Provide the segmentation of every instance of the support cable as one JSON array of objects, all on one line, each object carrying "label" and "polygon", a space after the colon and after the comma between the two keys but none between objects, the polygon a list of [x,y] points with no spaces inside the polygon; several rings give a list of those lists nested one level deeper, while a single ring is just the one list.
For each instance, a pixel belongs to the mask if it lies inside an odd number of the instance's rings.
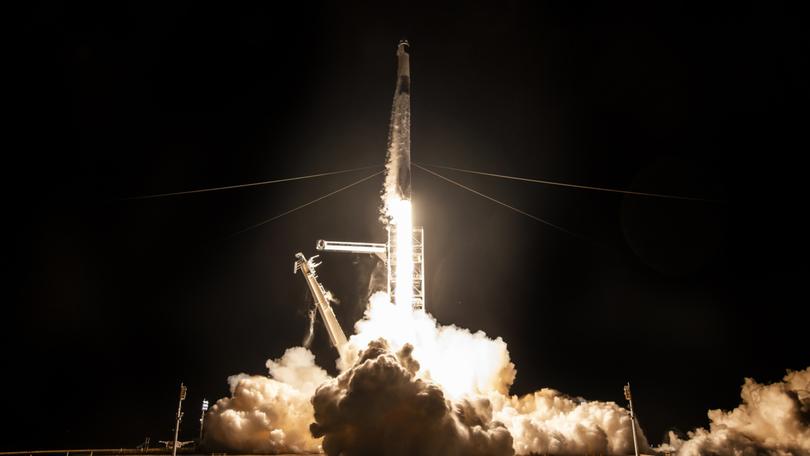
[{"label": "support cable", "polygon": [[379,167],[379,165],[368,166],[344,170],[329,172],[315,174],[302,176],[243,184],[200,189],[176,192],[130,197],[122,198],[125,200],[139,200],[156,198],[201,193],[241,188],[265,185],[293,181],[301,180],[333,175],[348,173],[356,171]]},{"label": "support cable", "polygon": [[459,172],[513,180],[551,185],[565,187],[616,193],[639,196],[673,199],[719,203],[723,203],[723,200],[695,197],[690,197],[664,194],[632,191],[574,184],[545,180],[527,178],[491,173],[470,170],[445,166],[424,164],[427,166],[455,171]]},{"label": "support cable", "polygon": [[467,186],[426,168],[416,163],[411,163],[420,169],[462,188],[484,198],[503,206],[537,221],[559,230],[575,237],[581,238],[583,237],[560,226],[547,221],[508,204],[475,190]]},{"label": "support cable", "polygon": [[234,233],[230,237],[238,235],[278,219],[291,213],[306,207],[338,193],[349,188],[368,180],[384,172],[384,169],[354,182],[317,198],[311,201],[286,211],[275,216],[250,226]]}]

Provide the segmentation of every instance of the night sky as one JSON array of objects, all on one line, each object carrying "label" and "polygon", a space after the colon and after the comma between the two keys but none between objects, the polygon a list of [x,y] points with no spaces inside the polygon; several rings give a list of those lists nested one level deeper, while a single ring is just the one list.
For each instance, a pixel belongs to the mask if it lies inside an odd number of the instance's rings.
[{"label": "night sky", "polygon": [[[652,199],[516,182],[439,170],[443,174],[577,234],[563,233],[414,169],[415,222],[425,227],[428,310],[443,324],[454,324],[506,339],[518,374],[512,393],[524,394],[546,386],[584,399],[623,402],[622,385],[630,380],[641,425],[652,442],[659,443],[668,429],[684,431],[707,424],[707,409],[736,407],[744,376],[769,383],[810,364],[805,306],[807,232],[803,158],[807,153],[808,91],[806,18],[779,2],[735,3],[724,6],[662,2],[598,6],[532,2],[485,6],[399,3],[310,7],[105,2],[82,6],[36,1],[15,20],[23,29],[12,42],[14,85],[5,87],[21,100],[4,156],[8,273],[3,324],[3,449],[125,447],[170,438],[180,380],[190,388],[181,439],[196,437],[200,400],[227,396],[227,375],[266,372],[264,361],[303,341],[311,299],[303,278],[291,274],[295,252],[313,255],[316,239],[384,242],[385,231],[377,221],[381,176],[244,234],[233,233],[361,178],[375,170],[255,188],[149,200],[129,200],[125,197],[245,183],[383,163],[396,68],[395,45],[402,37],[411,41],[412,101],[412,158],[417,162],[595,186],[721,199],[723,203]],[[372,258],[332,254],[318,270],[323,283],[342,301],[334,309],[346,332],[362,314]],[[335,354],[319,321],[313,347],[318,363],[334,374]]]}]

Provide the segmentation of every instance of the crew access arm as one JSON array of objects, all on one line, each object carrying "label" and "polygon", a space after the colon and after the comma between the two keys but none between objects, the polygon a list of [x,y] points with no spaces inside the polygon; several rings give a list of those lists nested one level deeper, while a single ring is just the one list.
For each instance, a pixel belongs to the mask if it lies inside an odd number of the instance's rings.
[{"label": "crew access arm", "polygon": [[303,274],[313,296],[317,308],[327,330],[332,345],[338,350],[339,354],[343,357],[345,348],[347,343],[347,339],[339,324],[326,296],[326,292],[322,286],[318,281],[315,273],[315,269],[320,263],[313,262],[318,256],[314,256],[307,260],[305,256],[300,252],[296,254],[296,260],[294,264],[294,273],[300,270]]}]

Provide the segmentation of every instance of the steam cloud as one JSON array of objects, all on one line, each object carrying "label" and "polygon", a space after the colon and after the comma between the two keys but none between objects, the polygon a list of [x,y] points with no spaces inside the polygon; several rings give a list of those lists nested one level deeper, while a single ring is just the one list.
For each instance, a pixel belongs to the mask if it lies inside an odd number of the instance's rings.
[{"label": "steam cloud", "polygon": [[[357,322],[349,343],[355,357],[335,379],[328,376],[324,370],[315,365],[313,353],[302,347],[289,348],[280,359],[267,361],[270,377],[241,374],[228,378],[232,397],[219,400],[210,411],[206,421],[206,445],[212,449],[248,452],[325,452],[330,455],[388,454],[452,455],[567,454],[630,454],[633,450],[631,421],[627,410],[612,402],[589,401],[568,396],[549,388],[521,397],[507,394],[516,374],[504,341],[461,328],[440,325],[428,314],[391,304],[385,292],[373,295],[364,318]],[[710,428],[692,431],[685,440],[671,434],[669,443],[652,450],[641,429],[637,429],[640,450],[645,453],[668,452],[683,456],[710,455],[810,455],[810,367],[802,371],[788,372],[783,381],[765,386],[747,378],[741,392],[742,404],[730,412],[710,410]]]},{"label": "steam cloud", "polygon": [[[572,398],[552,389],[544,389],[520,398],[516,397],[499,396],[493,405],[496,410],[495,418],[506,423],[515,442],[515,451],[519,454],[599,454],[616,455],[633,454],[633,447],[631,421],[628,411],[612,402],[588,401]],[[637,429],[640,451],[648,452],[650,448],[643,434]]]},{"label": "steam cloud", "polygon": [[271,377],[242,374],[235,375],[228,378],[232,397],[220,399],[209,411],[206,421],[205,445],[213,450],[225,450],[247,452],[284,452],[307,453],[320,452],[320,440],[313,437],[307,428],[314,419],[311,398],[318,386],[329,379],[328,374],[314,363],[314,354],[302,347],[295,347],[287,350],[280,360],[268,360],[267,364]]},{"label": "steam cloud", "polygon": [[782,381],[767,385],[760,384],[747,377],[741,389],[742,403],[732,411],[711,410],[707,413],[710,420],[710,430],[702,428],[689,432],[687,440],[681,440],[674,433],[670,433],[670,444],[662,445],[661,450],[674,451],[683,456],[694,456],[708,454],[721,456],[730,455],[810,455],[810,367],[800,371],[789,371]]},{"label": "steam cloud", "polygon": [[[312,353],[301,347],[289,349],[280,360],[268,361],[271,378],[241,374],[230,378],[232,397],[219,400],[210,412],[206,438],[211,447],[239,451],[306,452],[323,450],[330,455],[386,454],[501,455],[538,453],[553,454],[626,454],[632,451],[632,434],[628,412],[612,402],[586,402],[547,388],[523,397],[507,395],[516,373],[504,341],[490,338],[482,332],[473,333],[460,327],[439,325],[429,314],[392,304],[384,292],[373,295],[364,318],[357,322],[349,344],[356,356],[337,378],[331,378],[315,364]],[[639,431],[641,449],[650,450],[643,434]]]},{"label": "steam cloud", "polygon": [[446,399],[440,385],[417,378],[419,363],[412,356],[412,346],[407,344],[394,355],[385,339],[378,339],[369,343],[353,367],[320,387],[313,398],[316,422],[310,427],[314,436],[324,437],[323,448],[327,454],[348,456],[374,454],[403,455],[513,455],[511,436],[502,423],[493,422],[490,404],[465,400],[455,405]]}]

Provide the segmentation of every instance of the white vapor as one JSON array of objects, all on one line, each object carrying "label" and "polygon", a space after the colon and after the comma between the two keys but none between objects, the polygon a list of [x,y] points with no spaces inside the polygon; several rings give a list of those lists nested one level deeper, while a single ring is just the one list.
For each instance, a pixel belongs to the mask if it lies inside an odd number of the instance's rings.
[{"label": "white vapor", "polygon": [[[338,428],[335,417],[341,414],[329,414],[328,425],[319,428],[318,395],[344,397],[351,389],[351,372],[377,366],[375,362],[365,367],[366,348],[383,342],[387,352],[397,353],[397,358],[388,357],[386,367],[394,359],[399,360],[398,370],[410,372],[413,378],[440,389],[448,410],[467,410],[465,416],[474,418],[468,432],[476,425],[489,430],[504,428],[510,432],[512,445],[508,453],[575,454],[589,453],[606,454],[625,454],[633,449],[631,422],[628,411],[612,402],[590,402],[570,398],[554,390],[544,389],[523,397],[511,396],[507,393],[517,374],[505,342],[500,338],[492,339],[480,331],[474,333],[460,327],[440,325],[427,313],[392,304],[385,293],[377,293],[372,297],[364,317],[354,325],[356,333],[349,339],[350,352],[359,353],[354,367],[323,387],[329,389],[329,393],[318,390],[315,401],[318,435],[329,436],[331,431]],[[403,443],[393,449],[385,445],[378,450],[384,454],[401,454],[397,448],[403,447],[415,454],[433,454]],[[468,455],[468,441],[453,434],[454,449]],[[350,426],[356,433],[376,435],[376,424],[368,427],[355,423]],[[640,448],[650,450],[644,435],[638,428]],[[381,394],[375,399],[385,404],[390,398],[386,394]],[[324,448],[328,454],[338,454],[325,443]],[[381,375],[379,382],[391,381],[390,376]],[[401,352],[408,352],[407,362],[402,361]],[[354,454],[342,445],[336,445],[349,454]],[[365,376],[366,381],[373,381],[374,376]],[[447,445],[442,445],[442,451],[448,451]],[[389,439],[397,439],[395,431]]]},{"label": "white vapor", "polygon": [[266,361],[271,377],[242,374],[235,375],[228,378],[232,397],[220,399],[209,411],[205,423],[205,444],[209,449],[251,452],[294,452],[299,453],[320,452],[320,441],[310,434],[308,427],[313,420],[313,411],[310,399],[318,386],[330,378],[325,371],[314,364],[314,355],[302,346],[287,349],[281,359]]},{"label": "white vapor", "polygon": [[[522,397],[493,396],[494,418],[506,424],[515,442],[514,447],[517,454],[596,454],[615,455],[632,454],[633,448],[631,421],[628,411],[612,402],[588,401],[572,398],[552,389],[544,389]],[[644,434],[637,428],[640,450],[645,451],[650,449]]]},{"label": "white vapor", "polygon": [[453,403],[446,399],[441,387],[434,383],[418,378],[419,363],[412,356],[411,346],[407,344],[395,353],[384,339],[370,341],[367,348],[360,353],[356,363],[350,369],[319,387],[313,398],[316,422],[310,427],[314,436],[324,437],[323,448],[328,455],[356,456],[374,454],[397,455],[485,455],[496,456],[513,454],[511,436],[502,423],[492,422],[492,414],[488,407],[479,407],[469,401]]},{"label": "white vapor", "polygon": [[[354,354],[337,378],[331,378],[314,364],[312,353],[301,347],[289,349],[280,360],[267,362],[271,377],[239,375],[230,378],[232,397],[219,400],[209,414],[206,440],[211,448],[239,451],[306,452],[322,449],[330,455],[377,454],[437,454],[447,455],[478,454],[502,455],[539,453],[550,454],[625,454],[633,449],[629,412],[612,402],[590,402],[571,398],[548,388],[520,398],[508,394],[516,373],[504,340],[454,326],[440,326],[430,314],[393,304],[385,293],[374,294],[363,319],[357,322],[347,351]],[[644,435],[640,432],[640,448],[649,450]]]},{"label": "white vapor", "polygon": [[695,456],[707,454],[720,456],[755,455],[781,455],[805,456],[810,455],[810,367],[800,371],[788,371],[782,382],[765,385],[758,383],[750,378],[746,378],[741,390],[742,403],[732,411],[711,410],[707,413],[710,420],[709,430],[700,428],[688,433],[688,439],[682,441],[674,433],[670,433],[670,443],[660,446],[660,450],[674,452],[680,456]]},{"label": "white vapor", "polygon": [[491,339],[481,331],[474,333],[455,326],[440,326],[428,312],[414,311],[410,306],[393,305],[385,292],[379,292],[372,295],[364,317],[355,324],[355,334],[349,338],[350,352],[356,353],[365,348],[371,341],[381,338],[385,338],[394,350],[399,350],[407,344],[413,345],[413,356],[421,362],[418,376],[441,385],[448,397],[455,399],[466,395],[493,391],[506,393],[516,374],[514,366],[511,362],[506,344],[501,338]]},{"label": "white vapor", "polygon": [[[240,374],[229,378],[231,397],[219,400],[207,417],[206,445],[211,449],[250,452],[286,452],[301,453],[323,451],[332,456],[371,454],[396,455],[414,454],[431,455],[590,454],[621,455],[633,452],[631,421],[627,410],[615,403],[573,398],[550,388],[519,397],[508,393],[516,374],[505,341],[455,326],[442,326],[429,314],[393,304],[385,293],[374,294],[363,318],[355,324],[355,333],[350,337],[348,351],[354,354],[336,378],[329,377],[324,370],[315,365],[312,353],[301,347],[289,349],[280,359],[268,361],[269,377]],[[788,373],[783,381],[765,386],[747,378],[742,387],[742,405],[731,411],[711,410],[709,429],[696,429],[683,441],[672,435],[669,443],[652,450],[640,428],[636,428],[642,453],[667,452],[683,456],[712,455],[724,456],[767,455],[810,456],[810,368],[801,371]]]}]

